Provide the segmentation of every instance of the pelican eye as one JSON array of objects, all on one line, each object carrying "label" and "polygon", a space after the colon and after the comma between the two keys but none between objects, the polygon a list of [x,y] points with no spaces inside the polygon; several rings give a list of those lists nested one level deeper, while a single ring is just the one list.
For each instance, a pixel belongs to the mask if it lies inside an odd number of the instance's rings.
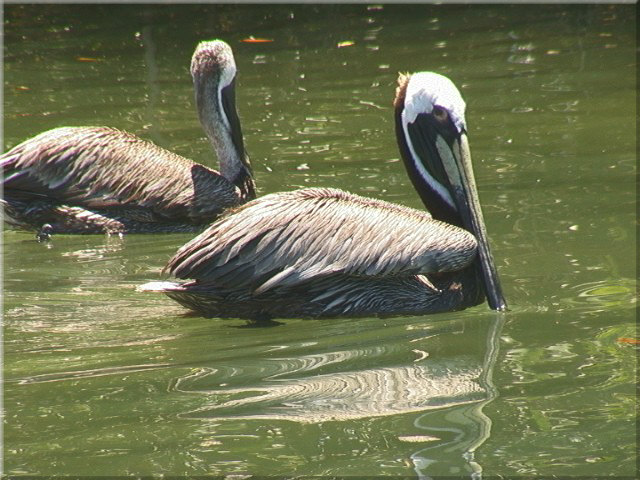
[{"label": "pelican eye", "polygon": [[446,109],[437,105],[433,107],[432,113],[433,115],[439,122],[443,123],[447,121],[449,117],[449,115]]}]

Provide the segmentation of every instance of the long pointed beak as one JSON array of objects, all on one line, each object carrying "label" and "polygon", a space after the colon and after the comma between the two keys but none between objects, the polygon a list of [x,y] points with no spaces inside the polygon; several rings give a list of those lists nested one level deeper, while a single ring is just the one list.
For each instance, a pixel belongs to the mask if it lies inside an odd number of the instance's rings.
[{"label": "long pointed beak", "polygon": [[221,90],[221,101],[224,113],[228,121],[231,132],[232,141],[240,159],[244,161],[245,153],[243,137],[240,121],[237,112],[235,102],[235,78],[232,82]]},{"label": "long pointed beak", "polygon": [[243,193],[244,198],[251,199],[256,197],[255,186],[252,178],[253,172],[249,158],[244,147],[244,143],[240,120],[237,113],[235,101],[235,77],[230,84],[220,90],[220,101],[223,111],[222,113],[228,123],[231,139],[237,158],[241,163],[243,168],[237,176],[233,180]]},{"label": "long pointed beak", "polygon": [[466,134],[464,131],[453,143],[451,147],[440,137],[436,145],[442,158],[453,155],[454,162],[445,161],[443,162],[453,189],[454,199],[463,220],[464,227],[474,234],[478,243],[478,261],[481,269],[485,291],[490,308],[500,311],[506,310],[507,306],[502,291],[501,285],[489,244],[483,216],[479,200],[472,167],[471,156]]}]

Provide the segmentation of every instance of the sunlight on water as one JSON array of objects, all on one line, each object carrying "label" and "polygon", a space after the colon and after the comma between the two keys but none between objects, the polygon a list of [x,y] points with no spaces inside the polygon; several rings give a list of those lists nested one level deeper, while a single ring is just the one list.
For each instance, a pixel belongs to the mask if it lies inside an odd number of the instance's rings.
[{"label": "sunlight on water", "polygon": [[193,235],[54,236],[50,243],[37,243],[32,232],[5,231],[3,235],[4,464],[6,474],[138,476],[259,475],[455,477],[634,476],[635,365],[638,346],[634,314],[637,306],[636,261],[635,5],[164,5],[5,5],[4,10],[4,145],[7,149],[44,130],[65,125],[108,125],[127,130],[212,167],[216,161],[197,121],[188,66],[194,46],[202,39],[223,38],[232,46],[238,63],[237,104],[260,195],[307,186],[335,187],[417,208],[423,208],[407,177],[396,145],[392,101],[397,73],[431,70],[450,76],[467,100],[467,122],[476,178],[492,248],[511,310],[500,316],[483,305],[465,311],[426,317],[378,319],[290,320],[264,325],[200,318],[163,296],[135,291],[140,284],[162,280],[165,262]]},{"label": "sunlight on water", "polygon": [[482,398],[482,390],[475,381],[479,371],[465,371],[466,365],[459,366],[449,363],[441,367],[430,362],[428,366],[419,365],[354,372],[345,372],[288,379],[278,379],[276,375],[268,377],[258,385],[250,386],[241,389],[231,388],[200,390],[196,388],[199,382],[210,383],[209,376],[219,374],[223,379],[244,373],[234,368],[232,375],[223,370],[213,372],[201,371],[179,379],[174,388],[179,391],[205,394],[211,403],[184,415],[188,418],[205,418],[212,420],[247,418],[277,419],[309,423],[350,420],[370,417],[400,414],[463,404]]}]

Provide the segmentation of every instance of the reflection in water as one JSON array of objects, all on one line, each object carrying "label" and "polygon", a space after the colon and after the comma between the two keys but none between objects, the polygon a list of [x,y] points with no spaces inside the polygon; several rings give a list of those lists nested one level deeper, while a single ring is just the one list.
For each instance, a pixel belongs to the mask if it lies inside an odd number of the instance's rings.
[{"label": "reflection in water", "polygon": [[[427,447],[412,454],[411,459],[420,478],[425,478],[425,473],[429,467],[442,461],[443,456],[437,454],[443,447],[450,451],[460,451],[472,473],[472,478],[476,479],[481,478],[483,469],[475,458],[475,452],[490,438],[492,422],[490,418],[484,413],[483,408],[498,397],[498,391],[493,382],[493,372],[498,358],[500,337],[506,317],[505,313],[498,313],[491,324],[486,339],[486,352],[478,382],[485,393],[485,398],[458,410],[453,410],[446,416],[449,423],[446,427],[439,427],[431,422],[428,413],[422,415],[414,421],[416,426],[429,432],[449,432],[452,437],[450,441]],[[461,427],[450,426],[457,424]]]},{"label": "reflection in water", "polygon": [[[14,5],[5,7],[5,147],[60,124],[106,124],[152,137],[189,158],[207,159],[208,144],[188,140],[200,137],[184,60],[198,40],[220,36],[234,43],[239,63],[242,119],[262,194],[305,186],[332,186],[414,207],[420,202],[410,189],[394,143],[390,97],[397,71],[437,70],[460,81],[469,100],[470,130],[479,151],[476,172],[511,305],[495,380],[501,394],[482,415],[483,404],[495,395],[479,353],[486,330],[468,327],[443,332],[437,319],[411,322],[412,331],[401,329],[396,321],[287,322],[275,328],[241,329],[237,323],[187,317],[169,301],[134,293],[134,285],[158,277],[168,258],[193,235],[130,236],[123,238],[54,236],[50,245],[37,244],[32,234],[4,231],[5,469],[13,475],[153,475],[194,476],[244,474],[283,476],[290,474],[435,477],[478,476],[480,462],[484,476],[632,476],[636,447],[632,433],[636,347],[618,339],[635,339],[632,307],[637,305],[634,269],[635,225],[635,7],[619,5],[451,8],[444,6],[250,6],[125,6],[112,15],[113,6],[36,6]],[[266,27],[274,43],[245,45],[239,39]],[[457,319],[488,319],[480,308],[455,314]],[[354,420],[309,424],[329,417],[333,410]],[[101,57],[99,62],[79,62],[76,56]],[[432,408],[438,403],[461,402],[449,408]],[[356,44],[339,49],[336,43],[350,40]]]},{"label": "reflection in water", "polygon": [[[85,262],[102,260],[109,255],[119,252],[124,248],[124,237],[116,235],[106,235],[105,238],[104,244],[92,246],[89,248],[84,248],[62,252],[60,256],[65,257],[76,258],[78,261]],[[53,244],[48,246],[52,248]]]},{"label": "reflection in water", "polygon": [[230,419],[278,419],[306,423],[314,423],[399,414],[462,404],[482,399],[485,395],[477,380],[480,372],[477,365],[469,365],[467,361],[459,359],[441,363],[431,361],[405,366],[316,375],[303,378],[279,380],[269,379],[256,385],[250,385],[240,388],[227,388],[204,390],[198,388],[198,383],[212,381],[206,377],[217,374],[217,370],[203,369],[179,379],[174,386],[176,391],[203,394],[205,406],[182,415],[187,418]]},{"label": "reflection in water", "polygon": [[17,383],[22,385],[26,384],[52,382],[71,380],[76,380],[80,378],[107,376],[108,375],[123,375],[131,373],[170,367],[170,364],[150,364],[146,365],[137,365],[92,369],[75,371],[59,372],[48,374],[44,374],[26,377],[16,380]]},{"label": "reflection in water", "polygon": [[[366,368],[371,364],[379,364],[381,359],[394,353],[389,344],[295,357],[271,358],[258,362],[253,358],[239,357],[232,363],[197,369],[175,381],[170,391],[195,395],[197,407],[181,414],[179,418],[209,422],[229,421],[229,426],[238,420],[256,420],[259,426],[261,420],[283,420],[304,424],[319,424],[325,422],[350,422],[373,417],[399,417],[406,414],[419,413],[412,422],[415,429],[406,430],[395,438],[415,451],[408,456],[418,476],[451,474],[462,465],[474,477],[479,477],[483,469],[474,457],[475,451],[490,438],[492,421],[483,411],[484,407],[498,396],[492,380],[493,370],[498,357],[500,333],[507,314],[498,314],[479,333],[486,336],[482,361],[468,349],[457,355],[440,355],[437,350],[431,349],[431,355],[421,354],[411,363],[383,368]],[[414,346],[414,340],[424,341],[426,337],[404,339]],[[414,325],[408,325],[406,331],[414,331]],[[416,451],[412,444],[420,446]],[[217,432],[215,438],[222,438]],[[414,349],[414,353],[424,352]]]}]

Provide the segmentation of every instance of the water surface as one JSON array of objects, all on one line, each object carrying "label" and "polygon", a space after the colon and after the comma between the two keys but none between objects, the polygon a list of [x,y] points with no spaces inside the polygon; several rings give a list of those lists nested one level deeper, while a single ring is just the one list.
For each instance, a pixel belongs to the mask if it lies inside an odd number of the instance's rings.
[{"label": "water surface", "polygon": [[[4,231],[4,472],[12,474],[57,475],[203,475],[207,474],[468,476],[475,472],[488,476],[612,475],[632,477],[635,472],[635,247],[635,44],[635,6],[610,5],[576,6],[290,6],[154,6],[6,5],[4,11],[4,145],[6,149],[44,130],[65,125],[107,125],[122,128],[203,163],[216,164],[195,117],[188,66],[194,47],[200,39],[223,38],[233,47],[239,72],[237,103],[260,194],[306,186],[332,186],[418,208],[422,207],[404,171],[395,145],[391,104],[398,71],[434,70],[452,77],[466,98],[470,141],[485,218],[510,309],[502,316],[482,306],[456,313],[389,319],[288,320],[258,328],[240,320],[206,319],[189,314],[166,297],[136,293],[135,286],[158,278],[166,261],[191,235],[57,236],[48,244],[36,243],[33,233]],[[242,42],[251,36],[273,40],[264,44]]]}]

